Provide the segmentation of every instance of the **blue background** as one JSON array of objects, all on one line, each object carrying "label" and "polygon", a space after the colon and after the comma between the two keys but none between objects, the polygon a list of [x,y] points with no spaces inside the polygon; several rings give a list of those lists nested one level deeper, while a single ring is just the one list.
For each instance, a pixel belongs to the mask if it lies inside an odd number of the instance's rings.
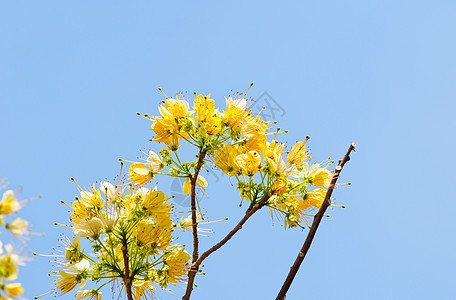
[{"label": "blue background", "polygon": [[[211,93],[218,106],[224,107],[224,98],[231,89],[242,92],[254,81],[249,95],[256,100],[266,91],[286,112],[276,116],[282,128],[291,130],[284,138],[290,143],[312,136],[309,144],[315,161],[342,157],[351,142],[357,142],[357,151],[342,172],[341,182],[353,182],[352,186],[338,188],[333,195],[348,208],[330,210],[331,218],[325,219],[286,299],[455,299],[455,228],[454,174],[456,70],[455,1],[288,1],[280,3],[264,1],[194,2],[152,3],[145,0],[127,3],[116,1],[5,1],[0,4],[0,126],[1,130],[0,171],[13,189],[22,186],[23,199],[42,194],[43,198],[28,204],[19,214],[33,224],[32,231],[46,233],[46,237],[32,237],[27,248],[42,253],[51,253],[61,233],[72,235],[67,228],[52,226],[54,222],[68,223],[68,209],[58,202],[62,199],[70,203],[78,190],[69,179],[72,175],[84,187],[100,179],[113,179],[119,172],[118,157],[134,160],[145,149],[159,150],[160,146],[147,141],[152,135],[149,122],[137,116],[136,111],[158,115],[157,107],[163,97],[156,88],[160,86],[170,95],[180,91]],[[275,297],[308,231],[284,230],[280,220],[272,224],[268,211],[259,212],[226,246],[205,261],[207,276],[197,276],[198,287],[192,296],[196,299],[271,299]],[[206,249],[224,236],[243,214],[245,207],[239,208],[238,194],[225,176],[219,180],[208,173],[207,197],[201,202],[212,221],[230,216],[230,221],[206,225],[217,233],[202,238],[202,249]],[[47,258],[36,257],[20,272],[20,280],[26,288],[25,297],[32,298],[51,289],[52,279],[46,275],[52,268]],[[179,299],[184,290],[182,286],[173,289],[176,295],[159,291],[160,299]],[[158,178],[160,189],[172,194],[172,182]],[[188,243],[189,233],[179,235],[178,243]],[[61,299],[74,297],[70,293]]]}]

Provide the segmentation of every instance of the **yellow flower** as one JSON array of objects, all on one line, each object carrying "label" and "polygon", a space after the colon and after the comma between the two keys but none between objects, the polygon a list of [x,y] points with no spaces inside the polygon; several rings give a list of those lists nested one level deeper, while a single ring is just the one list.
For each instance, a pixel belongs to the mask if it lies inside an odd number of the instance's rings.
[{"label": "yellow flower", "polygon": [[145,198],[143,202],[143,207],[150,211],[152,218],[163,227],[167,228],[172,226],[172,221],[170,218],[171,205],[166,202],[167,198],[162,191],[155,191],[152,189],[150,189]]},{"label": "yellow flower", "polygon": [[4,288],[8,296],[13,297],[17,296],[23,293],[24,292],[24,288],[22,287],[20,283],[8,283],[10,284],[6,284]]},{"label": "yellow flower", "polygon": [[102,181],[100,184],[100,188],[101,192],[103,192],[109,200],[113,200],[121,195],[121,194],[122,193],[117,191],[115,186],[109,182],[105,181]]},{"label": "yellow flower", "polygon": [[[187,195],[191,192],[191,179],[189,176],[184,183],[183,186],[183,190],[186,196]],[[203,176],[199,175],[198,176],[196,183],[199,187],[203,188],[208,186],[208,184],[206,180]]]},{"label": "yellow flower", "polygon": [[309,156],[306,151],[305,142],[299,142],[292,146],[289,154],[288,155],[287,159],[287,163],[291,165],[298,165],[305,161]]},{"label": "yellow flower", "polygon": [[146,296],[145,295],[148,290],[150,295],[152,299],[155,291],[154,286],[150,284],[150,281],[140,280],[141,279],[137,279],[133,281],[134,291],[134,299],[139,300],[143,295],[147,299],[148,297]]},{"label": "yellow flower", "polygon": [[151,234],[150,234],[152,230],[155,226],[155,223],[151,220],[142,220],[136,225],[135,238],[136,236],[136,241],[139,246],[143,246],[148,244],[152,242],[153,240]]},{"label": "yellow flower", "polygon": [[64,294],[67,293],[76,287],[76,286],[80,281],[77,276],[78,275],[67,273],[59,269],[59,273],[61,277],[57,279],[56,284],[57,288]]},{"label": "yellow flower", "polygon": [[72,212],[70,217],[71,221],[78,225],[79,225],[81,219],[91,218],[97,215],[103,206],[103,202],[101,196],[100,191],[96,189],[92,185],[92,191],[94,192],[82,191],[80,192],[80,196],[77,200],[72,203],[73,212]]},{"label": "yellow flower", "polygon": [[80,225],[75,225],[73,226],[73,230],[74,234],[80,237],[90,237],[94,239],[97,239],[100,235],[103,228],[104,228],[103,223],[99,218],[95,217],[94,217],[90,219],[81,219],[80,221]]},{"label": "yellow flower", "polygon": [[12,190],[8,190],[3,193],[2,199],[0,202],[0,215],[7,215],[20,209],[21,207],[19,203],[16,199]]},{"label": "yellow flower", "polygon": [[296,209],[303,211],[307,209],[311,206],[310,202],[306,199],[297,199],[296,202]]},{"label": "yellow flower", "polygon": [[210,135],[214,135],[220,132],[221,128],[221,122],[222,122],[221,118],[217,117],[211,117],[206,121],[208,122],[204,122],[204,124],[206,127],[207,133]]},{"label": "yellow flower", "polygon": [[143,220],[137,224],[135,232],[136,240],[138,246],[144,246],[159,240],[159,234],[158,236],[156,235],[157,231],[156,232],[155,228],[158,227],[152,220]]},{"label": "yellow flower", "polygon": [[21,218],[17,218],[12,222],[6,225],[5,227],[15,236],[20,236],[28,232],[28,227],[29,223],[25,220]]},{"label": "yellow flower", "polygon": [[129,178],[138,185],[144,184],[151,180],[154,176],[153,170],[149,169],[145,164],[141,163],[134,163],[130,166],[129,171]]},{"label": "yellow flower", "polygon": [[103,202],[101,196],[100,191],[95,188],[95,186],[92,186],[92,192],[85,191],[81,191],[80,194],[80,200],[82,201],[89,207],[100,209],[103,207]]},{"label": "yellow flower", "polygon": [[83,201],[79,200],[77,200],[72,203],[72,205],[73,211],[70,216],[70,220],[76,224],[80,224],[80,220],[90,216],[89,212],[88,214],[88,209]]},{"label": "yellow flower", "polygon": [[89,260],[84,259],[79,262],[75,264],[68,266],[69,273],[59,270],[60,277],[56,280],[56,286],[63,294],[67,293],[73,289],[78,283],[81,289],[86,283],[86,279],[83,275],[86,270],[89,269],[90,265]]},{"label": "yellow flower", "polygon": [[164,164],[163,163],[160,159],[158,155],[153,151],[149,151],[149,156],[147,159],[147,163],[150,167],[155,174],[164,168]]},{"label": "yellow flower", "polygon": [[177,124],[175,119],[171,117],[165,117],[163,118],[158,118],[151,126],[151,128],[156,134],[154,141],[160,142],[164,142],[171,150],[177,150],[179,147],[179,141],[178,141],[181,137],[180,138],[179,133],[181,125]]},{"label": "yellow flower", "polygon": [[160,105],[159,110],[160,112],[163,117],[170,117],[180,118],[185,116],[188,115],[189,107],[189,103],[185,100],[181,100],[169,98],[165,101],[165,107],[161,106]]},{"label": "yellow flower", "polygon": [[270,142],[272,143],[267,142],[262,152],[263,156],[263,157],[272,159],[272,160],[276,161],[278,157],[282,154],[283,149],[285,145],[286,144],[280,143],[276,140],[274,140]]},{"label": "yellow flower", "polygon": [[3,278],[10,280],[13,280],[17,278],[18,267],[17,266],[18,261],[15,257],[9,254],[10,255],[4,255],[0,257],[0,277]]},{"label": "yellow flower", "polygon": [[329,187],[330,183],[332,179],[332,173],[325,168],[320,168],[320,165],[316,163],[309,167],[308,163],[305,161],[302,165],[302,168],[301,175],[299,176],[306,177],[309,182],[313,185],[318,186]]},{"label": "yellow flower", "polygon": [[263,160],[266,162],[270,169],[274,174],[281,175],[288,175],[292,172],[291,171],[290,169],[287,169],[287,166],[283,160],[281,155],[275,160],[268,158],[268,157]]},{"label": "yellow flower", "polygon": [[210,99],[210,94],[206,96],[200,95],[196,96],[195,100],[194,101],[193,107],[197,114],[196,118],[200,121],[205,121],[210,118],[214,114],[215,108],[215,103],[213,99]]},{"label": "yellow flower", "polygon": [[160,226],[162,225],[151,220],[141,220],[136,227],[133,233],[136,238],[137,245],[141,247],[145,246],[150,245],[159,249],[162,250],[166,249],[171,241],[171,229],[172,225],[167,227]]},{"label": "yellow flower", "polygon": [[227,175],[232,176],[239,174],[240,172],[239,166],[236,163],[236,158],[240,153],[238,149],[231,144],[227,144],[217,150],[215,154],[213,163],[219,168]]},{"label": "yellow flower", "polygon": [[223,115],[223,120],[226,125],[232,127],[239,126],[244,116],[246,108],[246,100],[244,99],[240,99],[234,100],[230,97],[231,98],[226,99],[226,108]]},{"label": "yellow flower", "polygon": [[326,196],[327,190],[323,188],[319,188],[310,192],[305,195],[305,201],[306,199],[309,203],[309,205],[311,205],[319,209],[321,206]]},{"label": "yellow flower", "polygon": [[287,181],[283,179],[278,179],[276,180],[275,180],[272,186],[272,191],[276,193],[277,194],[282,194],[286,192],[287,186]]},{"label": "yellow flower", "polygon": [[249,138],[259,134],[265,134],[267,127],[268,129],[269,123],[262,120],[261,120],[259,114],[257,117],[253,117],[251,112],[250,112],[243,118],[241,126],[241,132],[242,136]]},{"label": "yellow flower", "polygon": [[261,156],[255,151],[249,151],[249,152],[245,154],[241,154],[236,157],[236,163],[242,171],[244,173],[249,176],[253,175],[260,169],[261,165]]},{"label": "yellow flower", "polygon": [[247,140],[245,146],[248,151],[257,151],[258,153],[263,152],[266,146],[267,140],[267,139],[266,135],[262,134],[257,134],[259,135],[255,135]]},{"label": "yellow flower", "polygon": [[225,96],[226,102],[226,109],[229,109],[233,107],[239,108],[245,110],[247,105],[247,103],[246,99],[242,98],[234,99],[232,97],[226,98]]},{"label": "yellow flower", "polygon": [[89,300],[101,300],[102,298],[102,292],[100,292],[94,289],[90,290],[78,290],[76,294],[75,293],[75,298],[80,299],[82,299],[90,297]]},{"label": "yellow flower", "polygon": [[321,169],[318,169],[313,178],[311,183],[316,186],[330,187],[329,186],[332,179],[332,173],[324,168],[319,168]]},{"label": "yellow flower", "polygon": [[[192,219],[192,215],[190,214],[189,216],[184,219],[185,218],[181,218],[181,223],[180,221],[179,225],[183,230],[192,230],[192,226],[193,224]],[[201,216],[198,212],[197,215],[197,223],[201,221]],[[199,231],[200,228],[196,229]]]},{"label": "yellow flower", "polygon": [[169,283],[176,283],[182,281],[179,277],[186,274],[188,270],[186,267],[187,263],[190,259],[190,255],[188,253],[184,248],[179,248],[177,247],[172,250],[165,259],[165,262],[168,268],[167,270]]},{"label": "yellow flower", "polygon": [[78,236],[75,236],[75,237],[72,244],[68,238],[66,238],[68,244],[69,244],[65,249],[65,258],[68,262],[73,263],[80,262],[83,257],[83,256],[80,250],[81,249],[81,245],[80,240]]}]

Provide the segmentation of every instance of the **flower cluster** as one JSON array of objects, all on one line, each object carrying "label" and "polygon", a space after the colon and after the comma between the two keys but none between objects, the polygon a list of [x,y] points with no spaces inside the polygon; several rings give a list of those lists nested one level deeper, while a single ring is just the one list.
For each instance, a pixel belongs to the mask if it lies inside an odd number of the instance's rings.
[{"label": "flower cluster", "polygon": [[[14,250],[11,244],[2,245],[4,244],[0,240],[0,299],[9,299],[14,298],[23,294],[24,290],[20,282],[14,282],[18,276],[18,266],[24,266],[24,258],[20,257]],[[12,215],[17,213],[21,208],[21,204],[17,199],[13,190],[6,190],[3,193],[0,203],[0,225],[7,229],[14,237],[18,237],[29,234],[28,228],[29,224],[26,220],[18,217],[10,222],[8,220]]]},{"label": "flower cluster", "polygon": [[[209,96],[195,95],[191,111],[189,102],[179,93],[175,99],[166,97],[159,109],[160,116],[143,115],[153,122],[151,127],[155,134],[154,141],[167,145],[158,154],[150,150],[145,163],[133,161],[129,169],[129,178],[137,185],[145,184],[158,174],[187,178],[183,187],[185,194],[190,194],[190,182],[199,161],[182,163],[179,157],[180,140],[184,140],[199,149],[201,153],[208,154],[207,158],[201,163],[211,162],[227,175],[235,178],[241,199],[246,199],[252,207],[266,195],[271,195],[267,205],[284,216],[286,227],[302,226],[299,223],[307,223],[305,217],[320,207],[332,177],[332,172],[327,169],[331,162],[324,164],[309,164],[310,156],[306,148],[308,138],[295,144],[287,152],[285,144],[278,140],[278,134],[287,132],[279,129],[269,132],[274,123],[262,120],[260,114],[255,116],[247,106],[247,101],[242,96],[236,98],[230,97],[226,99],[226,105],[224,110],[215,107],[215,101]],[[204,177],[198,176],[196,184],[205,188],[208,184]]]},{"label": "flower cluster", "polygon": [[[62,294],[70,292],[77,286],[76,298],[81,299],[87,298],[96,299],[101,299],[101,288],[110,283],[120,279],[125,288],[133,291],[135,299],[143,297],[153,297],[156,287],[166,288],[169,283],[175,283],[183,281],[182,277],[187,271],[187,263],[190,257],[182,246],[172,244],[172,233],[176,226],[171,218],[172,206],[167,203],[168,198],[164,193],[153,188],[138,187],[130,185],[116,186],[108,182],[101,182],[99,189],[93,186],[88,190],[81,189],[80,194],[70,207],[72,211],[70,219],[72,224],[72,230],[75,235],[73,242],[66,238],[63,255],[59,255],[62,269],[54,272],[56,288],[52,290]],[[90,246],[92,253],[85,252],[81,240],[86,240]],[[83,289],[88,280],[100,286],[89,289]]]},{"label": "flower cluster", "polygon": [[[202,260],[222,246],[241,228],[243,223],[255,212],[264,206],[282,216],[285,222],[285,228],[307,225],[306,217],[313,215],[325,199],[333,174],[328,168],[333,162],[309,164],[310,155],[305,145],[309,138],[293,144],[288,151],[286,145],[278,139],[278,135],[287,132],[271,128],[277,123],[263,120],[260,113],[256,115],[249,109],[245,97],[246,93],[227,98],[224,110],[216,107],[210,95],[195,95],[192,107],[181,93],[172,98],[167,97],[159,107],[160,116],[141,115],[152,122],[151,129],[155,134],[153,141],[165,144],[159,152],[149,151],[143,162],[120,159],[129,163],[128,174],[129,182],[121,185],[102,182],[99,188],[93,186],[88,190],[80,189],[80,196],[70,205],[72,230],[76,236],[73,242],[66,240],[65,254],[61,256],[61,270],[54,272],[56,288],[60,293],[66,293],[78,286],[76,298],[101,298],[101,288],[111,282],[120,280],[129,300],[145,297],[153,298],[156,287],[165,288],[170,284],[187,280],[187,289],[183,299],[189,299],[193,286],[195,274],[199,274]],[[204,189],[209,183],[198,173],[210,163],[236,181],[241,200],[249,204],[246,215],[227,237],[200,256],[198,250],[198,234],[212,232],[197,226],[207,223],[199,206],[196,188]],[[164,193],[146,186],[158,175],[184,178],[183,192],[191,195],[191,215],[175,223],[172,218],[173,209]],[[175,228],[193,231],[193,254],[191,258],[183,246],[171,245]],[[195,161],[182,160],[181,144],[184,140],[198,150]],[[82,237],[91,245],[92,253],[84,252],[81,242]],[[82,289],[87,280],[100,285],[91,289]]]}]

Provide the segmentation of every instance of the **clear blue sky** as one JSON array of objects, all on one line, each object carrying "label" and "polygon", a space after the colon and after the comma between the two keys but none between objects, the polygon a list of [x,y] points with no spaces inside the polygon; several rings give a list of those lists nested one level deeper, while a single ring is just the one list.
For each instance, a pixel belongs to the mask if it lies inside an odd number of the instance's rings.
[{"label": "clear blue sky", "polygon": [[[34,237],[28,245],[31,250],[43,253],[51,252],[61,232],[72,233],[53,226],[53,222],[68,222],[68,210],[58,202],[62,199],[71,202],[78,190],[69,179],[73,175],[84,187],[99,179],[112,178],[118,173],[118,157],[136,159],[142,149],[160,150],[148,141],[152,134],[147,121],[136,116],[137,111],[155,114],[162,97],[156,88],[161,86],[169,95],[179,91],[211,93],[221,107],[230,90],[243,91],[254,81],[250,95],[256,99],[266,91],[284,110],[286,114],[276,116],[282,128],[291,130],[286,139],[291,143],[310,135],[312,155],[318,162],[329,156],[340,159],[352,141],[357,143],[357,151],[343,171],[341,180],[354,182],[352,186],[338,188],[334,194],[338,203],[347,204],[347,209],[333,209],[329,219],[325,219],[286,299],[456,299],[454,270],[456,266],[454,175],[456,71],[456,1],[390,1],[291,1],[279,4],[275,1],[184,2],[162,4],[139,1],[129,4],[118,1],[11,1],[0,4],[0,124],[1,132],[0,173],[9,179],[11,188],[22,186],[24,199],[42,193],[43,198],[28,205],[20,214],[33,223],[33,231],[47,233],[46,237]],[[260,212],[227,246],[206,261],[206,276],[197,277],[198,287],[193,295],[195,299],[271,299],[275,297],[307,233],[299,230],[284,230],[278,221],[273,227],[266,209]],[[203,249],[219,240],[243,214],[245,207],[239,209],[237,193],[224,176],[217,183],[214,176],[209,178],[208,198],[201,202],[213,220],[230,216],[230,221],[211,226],[217,233],[203,239]],[[52,269],[46,258],[36,258],[19,274],[29,298],[49,290],[52,282],[46,274]],[[159,180],[159,187],[166,192],[172,190],[171,182]],[[181,299],[168,293],[160,293],[162,299]],[[184,244],[187,240],[183,234],[178,240]],[[184,290],[177,288],[175,293],[180,296]]]}]

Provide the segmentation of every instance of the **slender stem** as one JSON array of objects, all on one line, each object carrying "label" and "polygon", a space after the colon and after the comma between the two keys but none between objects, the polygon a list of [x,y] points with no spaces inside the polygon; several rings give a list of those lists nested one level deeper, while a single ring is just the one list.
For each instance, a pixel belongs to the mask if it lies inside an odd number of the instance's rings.
[{"label": "slender stem", "polygon": [[129,259],[127,242],[127,238],[123,238],[125,239],[122,239],[122,251],[124,262],[124,274],[123,279],[128,300],[133,300],[132,293],[132,285],[130,276],[129,263]]},{"label": "slender stem", "polygon": [[[204,260],[211,254],[220,248],[226,243],[241,229],[244,224],[254,213],[260,209],[266,204],[269,199],[271,195],[266,193],[262,198],[256,205],[254,205],[252,209],[247,210],[246,214],[234,228],[218,243],[206,251],[193,263],[189,272],[189,280],[188,285],[190,282],[190,274],[192,274],[192,280],[191,284],[193,285],[193,281],[197,271],[198,271],[199,267]],[[190,299],[191,289],[189,293],[187,285],[187,291],[185,295],[181,299],[186,300]]]},{"label": "slender stem", "polygon": [[193,176],[191,179],[191,201],[192,221],[193,245],[192,266],[188,272],[188,280],[187,285],[186,292],[182,299],[190,299],[190,297],[193,287],[194,280],[198,267],[193,267],[194,263],[198,260],[199,254],[199,245],[197,229],[198,229],[197,219],[196,196],[196,186],[198,175],[203,165],[206,152],[205,150],[201,149],[199,153],[197,165]]},{"label": "slender stem", "polygon": [[337,181],[340,173],[345,163],[350,160],[350,153],[355,150],[355,145],[353,142],[350,146],[343,159],[339,160],[339,164],[336,168],[324,200],[318,212],[315,216],[311,227],[304,243],[294,263],[291,268],[285,281],[283,284],[281,289],[277,296],[276,300],[285,300],[286,294],[296,274],[310,247],[319,225],[323,217],[326,210],[331,204],[331,196]]}]

